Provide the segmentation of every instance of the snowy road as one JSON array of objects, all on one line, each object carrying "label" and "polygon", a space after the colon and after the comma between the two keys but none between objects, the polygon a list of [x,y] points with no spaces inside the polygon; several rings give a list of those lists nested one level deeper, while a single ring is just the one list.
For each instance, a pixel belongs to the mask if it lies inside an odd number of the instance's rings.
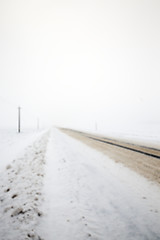
[{"label": "snowy road", "polygon": [[38,228],[39,235],[46,240],[84,240],[88,239],[97,240],[112,240],[116,239],[123,240],[134,239],[139,240],[146,239],[151,240],[160,239],[160,191],[159,187],[149,182],[145,179],[121,165],[114,162],[102,154],[57,130],[53,130],[50,137],[47,149],[46,162],[46,175],[44,188],[45,200],[43,207],[44,216]]},{"label": "snowy road", "polygon": [[152,183],[120,164],[113,161],[108,157],[79,141],[72,138],[56,129],[52,129],[49,133],[45,133],[42,135],[37,135],[37,139],[27,147],[23,154],[8,164],[0,176],[1,187],[0,190],[0,240],[74,240],[85,240],[89,239],[94,240],[156,240],[160,239],[160,190],[159,185]]}]

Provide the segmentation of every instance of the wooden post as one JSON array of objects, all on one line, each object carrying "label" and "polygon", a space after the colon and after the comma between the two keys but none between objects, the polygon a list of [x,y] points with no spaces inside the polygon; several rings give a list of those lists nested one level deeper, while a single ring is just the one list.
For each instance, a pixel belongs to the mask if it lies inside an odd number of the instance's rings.
[{"label": "wooden post", "polygon": [[21,107],[18,107],[18,133],[22,132],[21,131]]}]

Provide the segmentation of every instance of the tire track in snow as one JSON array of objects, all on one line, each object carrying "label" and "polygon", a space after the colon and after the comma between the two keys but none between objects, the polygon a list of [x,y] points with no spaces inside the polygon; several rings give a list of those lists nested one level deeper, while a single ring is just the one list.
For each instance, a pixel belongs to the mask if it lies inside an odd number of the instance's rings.
[{"label": "tire track in snow", "polygon": [[43,240],[35,231],[35,227],[38,223],[39,219],[43,214],[41,210],[41,205],[43,201],[42,189],[43,185],[44,173],[45,155],[48,137],[49,133],[45,133],[41,138],[37,140],[31,145],[27,147],[23,156],[17,159],[13,160],[11,164],[7,165],[5,171],[1,174],[0,179],[1,186],[0,191],[0,240],[12,240],[14,239],[19,240],[26,240],[30,239],[35,240]]},{"label": "tire track in snow", "polygon": [[47,162],[47,167],[46,171],[48,175],[45,183],[46,191],[45,190],[46,201],[44,205],[44,209],[45,213],[41,223],[38,227],[38,230],[46,240],[59,239],[59,240],[70,239],[78,240],[85,239],[94,239],[89,230],[88,226],[86,222],[85,215],[83,215],[83,207],[81,204],[81,200],[79,188],[79,175],[77,171],[78,165],[76,167],[76,153],[70,156],[70,148],[68,148],[68,142],[65,142],[65,136],[58,131],[54,130],[51,135],[49,142],[46,156]]},{"label": "tire track in snow", "polygon": [[46,202],[44,208],[46,214],[42,220],[39,230],[46,240],[54,240],[52,239],[63,240],[116,240],[118,239],[123,240],[151,240],[149,239],[159,240],[159,221],[160,217],[159,212],[160,210],[157,198],[160,194],[159,189],[155,188],[144,179],[121,165],[117,164],[109,158],[78,141],[65,135],[57,130],[54,130],[49,141],[47,153],[47,176],[48,180],[45,183]]}]

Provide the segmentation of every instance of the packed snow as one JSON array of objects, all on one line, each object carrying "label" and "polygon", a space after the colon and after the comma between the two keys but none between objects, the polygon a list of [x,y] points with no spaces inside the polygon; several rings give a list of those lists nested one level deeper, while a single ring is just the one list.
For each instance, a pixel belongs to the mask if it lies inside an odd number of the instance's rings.
[{"label": "packed snow", "polygon": [[[126,240],[130,239],[143,240],[156,240],[160,239],[160,190],[159,186],[147,180],[120,164],[115,162],[108,157],[81,142],[66,135],[59,130],[54,128],[49,131],[24,137],[20,137],[23,148],[19,146],[19,140],[14,141],[15,148],[19,150],[13,157],[9,156],[6,162],[6,167],[1,167],[0,181],[1,185],[0,192],[0,240],[22,240],[26,239],[45,240],[84,240],[88,239],[97,240]],[[6,151],[10,151],[10,146],[6,147]],[[7,154],[2,153],[7,158]]]}]

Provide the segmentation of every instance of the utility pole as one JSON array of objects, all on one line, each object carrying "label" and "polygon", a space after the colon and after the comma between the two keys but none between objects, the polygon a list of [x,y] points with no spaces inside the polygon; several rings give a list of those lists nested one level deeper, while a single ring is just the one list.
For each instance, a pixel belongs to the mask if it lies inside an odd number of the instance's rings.
[{"label": "utility pole", "polygon": [[18,107],[18,133],[22,132],[21,131],[21,107]]}]

